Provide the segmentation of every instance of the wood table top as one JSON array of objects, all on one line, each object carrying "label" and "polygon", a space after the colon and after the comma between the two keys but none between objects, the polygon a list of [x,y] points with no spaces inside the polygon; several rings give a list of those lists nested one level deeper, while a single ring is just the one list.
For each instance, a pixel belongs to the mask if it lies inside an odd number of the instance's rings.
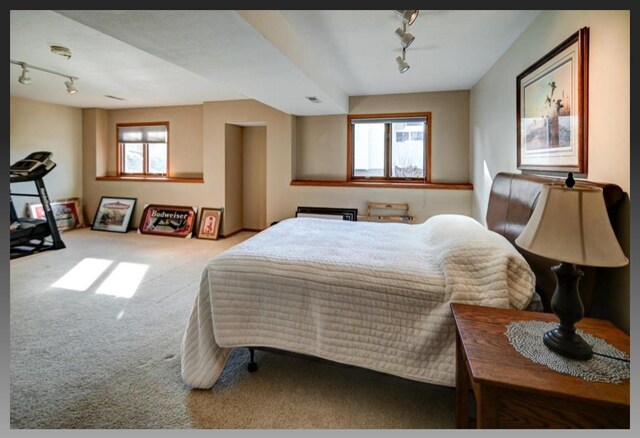
[{"label": "wood table top", "polygon": [[[544,365],[537,364],[518,353],[508,340],[506,334],[506,326],[509,322],[533,320],[548,322],[558,322],[557,317],[553,314],[475,306],[456,303],[452,303],[451,308],[469,366],[469,372],[474,382],[487,383],[494,385],[553,395],[558,395],[596,402],[626,406],[630,404],[630,378],[619,384],[587,381],[581,378],[557,372]],[[598,319],[584,318],[575,326],[585,332],[605,340],[616,348],[629,353],[630,337],[608,321]]]}]

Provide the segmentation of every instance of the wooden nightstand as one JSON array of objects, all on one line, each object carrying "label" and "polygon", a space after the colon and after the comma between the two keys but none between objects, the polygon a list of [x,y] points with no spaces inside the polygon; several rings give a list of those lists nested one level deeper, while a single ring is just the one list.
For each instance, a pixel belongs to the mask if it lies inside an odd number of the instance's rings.
[{"label": "wooden nightstand", "polygon": [[[477,428],[629,428],[630,379],[618,384],[585,381],[581,378],[556,372],[543,365],[537,364],[522,356],[510,345],[505,333],[508,322],[526,320],[557,321],[555,315],[542,313],[466,305],[453,303],[451,307],[456,325],[456,419],[458,428],[469,428],[469,393],[471,389],[476,399]],[[629,337],[608,321],[585,318],[576,325],[581,329],[605,340],[622,351],[629,352]]]}]

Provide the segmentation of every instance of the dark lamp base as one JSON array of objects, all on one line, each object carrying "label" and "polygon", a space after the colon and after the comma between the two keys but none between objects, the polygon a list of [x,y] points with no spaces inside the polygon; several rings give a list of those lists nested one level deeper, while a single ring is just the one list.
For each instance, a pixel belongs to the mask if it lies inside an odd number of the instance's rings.
[{"label": "dark lamp base", "polygon": [[592,349],[584,340],[584,339],[575,333],[568,333],[564,332],[559,328],[546,332],[543,337],[543,341],[546,346],[553,351],[561,355],[572,359],[581,360],[587,360],[591,358],[593,354]]}]

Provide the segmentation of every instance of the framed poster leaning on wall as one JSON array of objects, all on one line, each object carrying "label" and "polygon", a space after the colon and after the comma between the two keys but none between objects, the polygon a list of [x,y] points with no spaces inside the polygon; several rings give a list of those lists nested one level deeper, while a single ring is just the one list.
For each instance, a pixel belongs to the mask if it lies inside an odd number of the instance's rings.
[{"label": "framed poster leaning on wall", "polygon": [[192,236],[194,225],[196,221],[197,207],[163,205],[147,204],[144,208],[138,230],[142,234],[151,234],[175,237],[188,238]]},{"label": "framed poster leaning on wall", "polygon": [[[68,198],[49,202],[52,209],[58,230],[62,231],[85,226],[82,205],[80,198]],[[38,203],[39,204],[28,204],[29,213],[30,217],[45,220],[45,214],[43,205]]]},{"label": "framed poster leaning on wall", "polygon": [[197,234],[197,238],[204,239],[217,240],[219,235],[219,230],[223,212],[223,208],[202,208],[200,212],[200,220]]},{"label": "framed poster leaning on wall", "polygon": [[115,232],[126,233],[135,208],[136,198],[104,197],[104,195],[101,199],[92,224],[92,230],[111,231]]}]

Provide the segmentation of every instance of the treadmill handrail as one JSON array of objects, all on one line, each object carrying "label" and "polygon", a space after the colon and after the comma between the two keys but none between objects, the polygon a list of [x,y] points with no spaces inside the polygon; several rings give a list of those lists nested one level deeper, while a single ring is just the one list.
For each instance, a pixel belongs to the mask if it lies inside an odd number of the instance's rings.
[{"label": "treadmill handrail", "polygon": [[12,192],[11,191],[10,196],[17,196],[34,197],[38,197],[41,195],[37,194],[33,194],[17,193]]},{"label": "treadmill handrail", "polygon": [[41,166],[32,172],[28,175],[12,174],[10,172],[10,183],[33,181],[39,178],[43,178],[46,175],[58,165],[54,163],[48,170],[45,166]]}]

